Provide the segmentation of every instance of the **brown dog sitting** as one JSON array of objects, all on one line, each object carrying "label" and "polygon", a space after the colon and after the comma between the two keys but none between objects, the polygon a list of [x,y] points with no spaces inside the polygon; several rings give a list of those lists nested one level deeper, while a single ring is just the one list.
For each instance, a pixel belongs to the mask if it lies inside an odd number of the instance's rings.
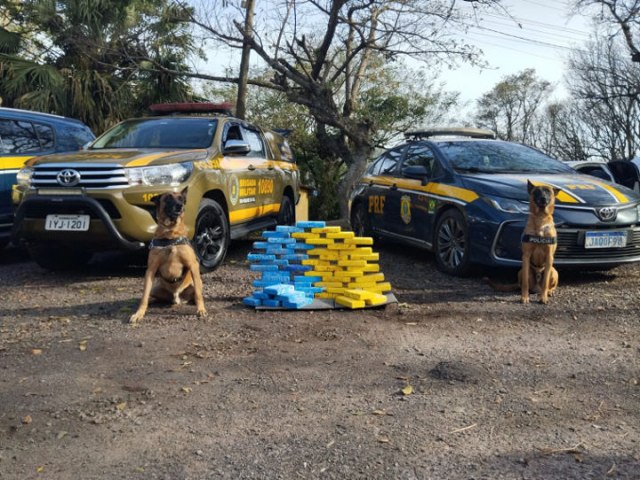
[{"label": "brown dog sitting", "polygon": [[535,186],[528,180],[527,185],[529,196],[529,216],[523,232],[522,243],[522,265],[518,275],[518,284],[500,285],[489,280],[489,284],[497,291],[521,291],[521,303],[529,303],[529,293],[540,293],[540,303],[548,304],[548,297],[552,295],[558,285],[558,271],[552,266],[557,245],[557,234],[553,219],[553,215],[555,204],[555,198],[559,191],[559,189],[544,185]]},{"label": "brown dog sitting", "polygon": [[148,263],[144,281],[144,292],[138,309],[130,318],[130,323],[141,321],[146,312],[150,298],[175,304],[179,304],[183,301],[189,302],[194,301],[197,307],[197,316],[202,317],[207,315],[203,299],[203,288],[197,256],[187,236],[187,230],[183,220],[187,189],[179,193],[167,193],[153,197],[152,201],[156,204],[158,225],[154,236],[149,247]]}]

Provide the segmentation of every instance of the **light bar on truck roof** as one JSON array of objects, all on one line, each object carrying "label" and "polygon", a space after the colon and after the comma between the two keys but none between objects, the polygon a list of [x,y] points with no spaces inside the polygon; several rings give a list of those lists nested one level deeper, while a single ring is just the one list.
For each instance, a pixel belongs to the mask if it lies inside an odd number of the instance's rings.
[{"label": "light bar on truck roof", "polygon": [[416,139],[435,137],[463,137],[483,139],[496,139],[496,133],[488,129],[472,128],[443,127],[445,128],[437,128],[411,131],[405,132],[404,136],[407,138]]},{"label": "light bar on truck roof", "polygon": [[153,104],[149,106],[150,112],[156,115],[187,114],[200,113],[198,114],[213,113],[228,115],[233,115],[234,104],[227,102],[221,103],[187,102],[182,103],[173,103]]}]

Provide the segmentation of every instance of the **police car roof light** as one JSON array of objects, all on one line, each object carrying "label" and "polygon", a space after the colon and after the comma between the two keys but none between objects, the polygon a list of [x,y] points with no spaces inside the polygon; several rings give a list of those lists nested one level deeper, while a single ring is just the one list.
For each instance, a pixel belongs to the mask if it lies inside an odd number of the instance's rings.
[{"label": "police car roof light", "polygon": [[160,115],[204,113],[214,113],[232,116],[234,105],[228,102],[221,103],[197,102],[179,102],[177,103],[173,103],[153,104],[149,106],[150,112],[156,115]]},{"label": "police car roof light", "polygon": [[453,137],[463,137],[483,139],[496,139],[496,133],[488,129],[472,128],[443,127],[445,128],[438,128],[419,130],[409,131],[404,134],[406,138],[419,139],[424,138],[444,136]]}]

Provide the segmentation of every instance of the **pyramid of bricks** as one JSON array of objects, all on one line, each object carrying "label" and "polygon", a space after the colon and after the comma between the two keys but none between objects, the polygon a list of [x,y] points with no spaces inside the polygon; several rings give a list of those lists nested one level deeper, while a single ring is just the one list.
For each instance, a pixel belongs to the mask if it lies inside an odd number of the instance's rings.
[{"label": "pyramid of bricks", "polygon": [[295,226],[278,226],[275,231],[264,231],[261,240],[254,242],[252,251],[247,257],[252,271],[260,272],[261,277],[253,282],[255,289],[252,295],[242,299],[246,306],[292,309],[300,309],[312,304],[315,298],[332,303],[336,306],[354,309],[386,304],[387,300],[385,293],[391,290],[390,282],[386,282],[378,264],[379,254],[372,251],[373,239],[369,237],[357,237],[353,232],[343,231],[337,226],[326,226],[324,221],[297,222]]}]

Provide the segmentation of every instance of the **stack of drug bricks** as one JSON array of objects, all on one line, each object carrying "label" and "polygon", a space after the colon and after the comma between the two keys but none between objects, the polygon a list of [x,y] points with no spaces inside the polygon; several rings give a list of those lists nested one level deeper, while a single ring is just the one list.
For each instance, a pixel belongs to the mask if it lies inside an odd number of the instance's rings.
[{"label": "stack of drug bricks", "polygon": [[258,289],[242,301],[247,305],[286,308],[301,308],[312,303],[313,298],[330,300],[341,306],[353,309],[385,304],[388,298],[383,294],[391,290],[390,282],[386,282],[378,264],[379,254],[372,251],[373,240],[369,237],[356,237],[353,232],[343,231],[337,226],[326,226],[325,222],[298,222],[295,227],[278,226],[275,231],[263,231],[263,241],[254,242],[254,251],[248,255],[251,270],[261,272],[261,278],[252,284]]}]

